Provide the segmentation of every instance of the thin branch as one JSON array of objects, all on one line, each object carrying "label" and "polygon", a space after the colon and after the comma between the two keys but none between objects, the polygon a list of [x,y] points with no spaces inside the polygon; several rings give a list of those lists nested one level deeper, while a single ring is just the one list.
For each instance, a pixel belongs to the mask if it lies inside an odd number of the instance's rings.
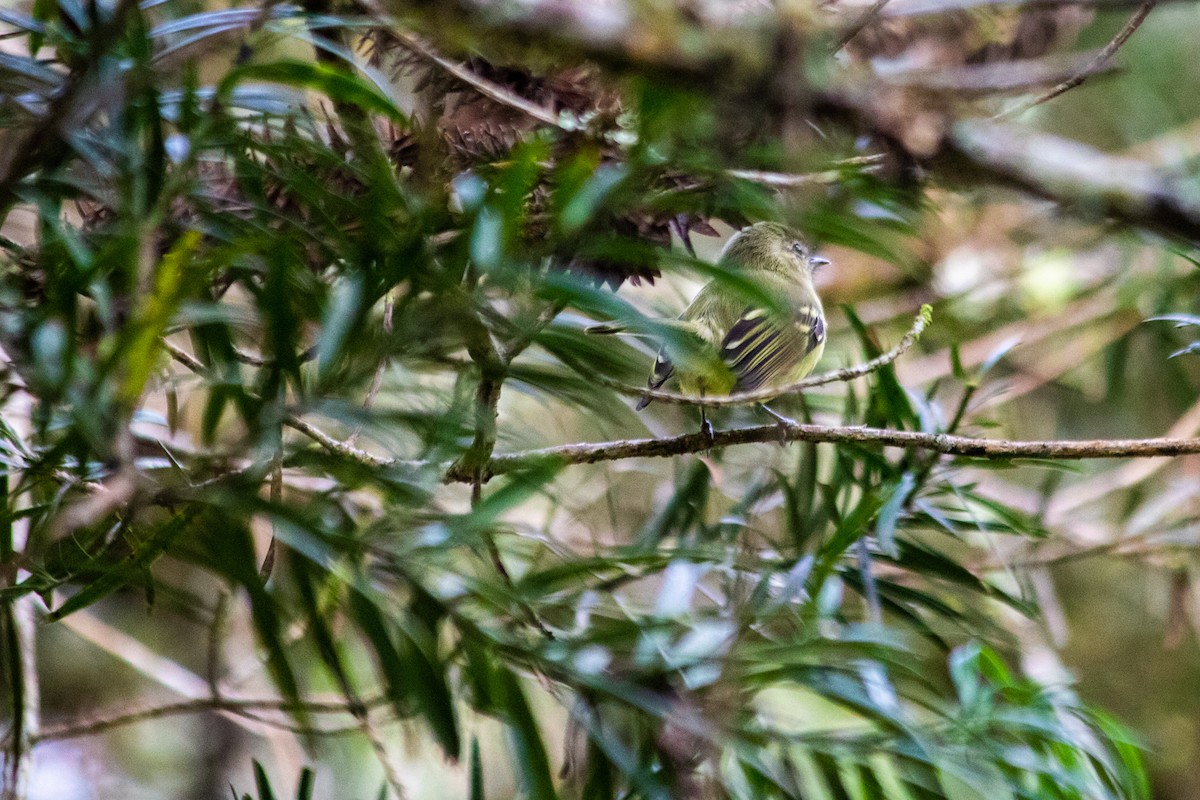
[{"label": "thin branch", "polygon": [[572,130],[572,127],[564,124],[553,110],[536,104],[483,77],[477,75],[465,67],[443,57],[419,39],[393,27],[390,33],[408,49],[424,58],[494,102],[520,111],[531,118],[549,126],[564,130]]},{"label": "thin branch", "polygon": [[658,402],[682,405],[702,405],[708,408],[749,405],[766,402],[781,396],[792,394],[829,383],[850,381],[865,376],[890,364],[910,349],[920,337],[931,320],[932,310],[927,304],[920,310],[911,328],[891,350],[871,360],[858,365],[822,373],[782,387],[772,387],[724,396],[714,396],[700,397],[672,392],[635,387],[601,378],[597,379],[611,388],[629,396],[648,397]]},{"label": "thin branch", "polygon": [[1103,48],[1081,69],[1074,75],[1043,94],[1016,107],[1000,113],[995,118],[1007,118],[1016,116],[1030,109],[1055,98],[1080,85],[1091,75],[1103,69],[1134,32],[1139,28],[1157,4],[1159,0],[1145,0],[1109,43]]},{"label": "thin branch", "polygon": [[[1075,6],[1103,11],[1133,8],[1139,5],[1139,0],[892,0],[880,15],[887,18],[898,18],[929,15],[941,15],[957,11],[981,8],[998,8],[1013,7],[1033,9],[1049,9]],[[1184,0],[1173,0],[1178,3]]]},{"label": "thin branch", "polygon": [[304,434],[334,454],[357,462],[365,466],[373,468],[391,467],[407,464],[416,466],[419,462],[409,462],[377,456],[359,448],[336,439],[300,417],[294,415],[290,415],[284,420],[284,424]]},{"label": "thin branch", "polygon": [[[260,367],[270,366],[274,363],[273,359],[250,353],[235,347],[232,350],[235,360],[248,365]],[[317,347],[313,345],[300,352],[297,357],[298,363],[305,363],[314,359],[317,354]]]},{"label": "thin branch", "polygon": [[502,344],[499,350],[500,359],[509,366],[515,358],[532,344],[537,335],[561,313],[565,306],[565,301],[551,303],[541,310],[526,328],[517,332],[513,338]]},{"label": "thin branch", "polygon": [[[263,711],[292,712],[300,710],[316,714],[352,714],[350,704],[344,701],[336,702],[308,701],[297,703],[271,698],[250,698],[205,697],[160,705],[132,711],[123,711],[86,720],[67,723],[48,727],[38,735],[37,742],[60,740],[95,735],[116,728],[151,720],[174,716],[219,711],[242,715],[249,711]],[[385,706],[388,701],[382,697],[374,697],[360,702],[369,708]],[[264,722],[263,718],[255,717],[256,721]]]},{"label": "thin branch", "polygon": [[206,373],[207,369],[203,363],[190,353],[166,339],[162,339],[162,344],[172,358],[193,372],[200,374]]},{"label": "thin branch", "polygon": [[[294,413],[284,419],[284,424],[302,433],[334,454],[373,468],[404,466],[419,467],[422,462],[412,462],[376,456],[349,443],[336,439]],[[196,373],[203,374],[207,371],[203,363],[186,351],[164,339],[163,346],[174,359]]]},{"label": "thin branch", "polygon": [[[488,465],[485,478],[508,473],[551,461],[566,465],[595,463],[634,458],[663,457],[704,452],[715,447],[779,441],[869,445],[920,449],[948,455],[994,460],[1026,459],[1063,460],[1160,457],[1200,454],[1200,438],[1175,439],[1169,438],[1095,440],[996,440],[955,435],[854,426],[830,426],[789,422],[714,432],[711,442],[702,432],[672,437],[565,445],[494,456]],[[473,478],[452,467],[443,478],[448,482],[469,482]]]},{"label": "thin branch", "polygon": [[889,0],[875,0],[871,7],[862,13],[839,39],[832,52],[836,55],[841,50],[854,38],[875,19],[880,15]]},{"label": "thin branch", "polygon": [[864,172],[875,172],[881,167],[885,157],[877,154],[842,159],[834,162],[830,169],[809,173],[785,173],[770,171],[743,169],[728,169],[724,172],[731,177],[775,188],[793,188],[802,186],[834,184],[845,180],[845,168],[859,168]]}]

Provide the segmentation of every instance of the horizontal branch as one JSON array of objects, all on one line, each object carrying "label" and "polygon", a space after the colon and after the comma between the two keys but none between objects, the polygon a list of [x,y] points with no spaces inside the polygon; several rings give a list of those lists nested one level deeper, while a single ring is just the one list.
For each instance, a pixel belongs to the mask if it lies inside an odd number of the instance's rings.
[{"label": "horizontal branch", "polygon": [[[550,461],[565,465],[586,464],[634,458],[665,457],[706,451],[715,447],[772,442],[803,442],[869,445],[918,449],[946,455],[996,460],[1018,459],[1067,460],[1156,457],[1200,454],[1200,438],[1165,438],[1098,440],[1051,440],[1035,441],[995,440],[954,435],[853,426],[829,426],[791,422],[786,424],[768,425],[717,431],[711,441],[701,433],[662,438],[565,445],[494,456],[487,466],[487,477],[518,471]],[[465,482],[470,477],[451,470],[444,475],[447,482]]]},{"label": "horizontal branch", "polygon": [[780,387],[768,387],[763,389],[724,396],[713,396],[703,397],[659,390],[635,387],[614,381],[602,380],[605,385],[629,396],[647,397],[661,403],[683,405],[702,405],[709,408],[751,405],[766,402],[773,399],[831,383],[848,381],[863,377],[892,363],[913,346],[920,337],[931,320],[932,308],[924,304],[915,319],[912,327],[891,350],[861,364],[810,376],[800,381]]}]

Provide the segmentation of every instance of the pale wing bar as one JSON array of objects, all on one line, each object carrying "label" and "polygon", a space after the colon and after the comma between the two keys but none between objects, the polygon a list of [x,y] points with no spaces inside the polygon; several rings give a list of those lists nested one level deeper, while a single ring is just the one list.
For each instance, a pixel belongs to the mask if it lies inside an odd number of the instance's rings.
[{"label": "pale wing bar", "polygon": [[811,305],[804,305],[797,309],[795,316],[788,322],[781,322],[765,309],[752,307],[745,310],[726,335],[722,343],[721,356],[738,378],[733,391],[752,391],[767,385],[797,366],[810,353],[825,341],[825,325],[819,309]]}]

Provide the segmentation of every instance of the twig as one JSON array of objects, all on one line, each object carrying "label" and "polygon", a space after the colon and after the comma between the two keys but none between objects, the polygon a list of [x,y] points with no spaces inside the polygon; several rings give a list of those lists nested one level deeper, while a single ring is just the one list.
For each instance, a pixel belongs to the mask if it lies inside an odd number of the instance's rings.
[{"label": "twig", "polygon": [[1070,7],[1092,8],[1103,11],[1128,9],[1139,5],[1139,0],[893,0],[880,15],[889,18],[898,18],[936,14],[946,14],[956,11],[990,7],[995,8],[1014,7],[1034,9],[1048,9]]},{"label": "twig", "polygon": [[515,336],[500,347],[499,352],[501,359],[506,365],[511,364],[514,359],[529,346],[541,331],[561,313],[565,306],[565,301],[550,303],[538,314],[528,327],[517,332]]},{"label": "twig", "polygon": [[838,160],[831,165],[829,169],[810,173],[788,173],[743,169],[728,169],[724,172],[731,177],[775,188],[791,188],[816,184],[832,184],[845,180],[844,169],[857,167],[866,172],[876,171],[883,164],[884,156],[876,154]]},{"label": "twig", "polygon": [[983,96],[1004,93],[1023,93],[1057,84],[1069,78],[1083,79],[1116,68],[1112,62],[1098,56],[1098,50],[1060,58],[1046,57],[965,65],[954,67],[937,67],[908,69],[878,76],[884,84],[951,94],[960,99],[967,96]]},{"label": "twig", "polygon": [[[274,363],[273,359],[250,353],[235,347],[232,350],[235,360],[248,365],[257,367],[270,366]],[[303,363],[313,360],[317,354],[317,347],[313,345],[300,352],[297,357],[298,362]]]},{"label": "twig", "polygon": [[170,356],[193,372],[200,374],[204,374],[207,370],[204,364],[194,356],[185,350],[166,339],[162,339],[162,344]]},{"label": "twig", "polygon": [[[463,294],[459,298],[463,306],[460,318],[467,352],[479,371],[479,381],[476,391],[476,416],[475,437],[465,453],[450,469],[461,471],[471,485],[471,501],[473,509],[482,501],[482,488],[497,440],[497,425],[498,407],[504,380],[507,374],[508,363],[495,342],[479,310],[468,295]],[[481,533],[492,565],[505,586],[511,593],[529,624],[550,640],[556,638],[533,608],[520,597],[514,581],[504,562],[493,532],[488,528]],[[545,312],[547,324],[557,313],[557,306],[552,306]]]},{"label": "twig", "polygon": [[891,350],[871,360],[858,365],[822,373],[782,387],[772,387],[725,396],[708,396],[703,398],[672,392],[635,387],[601,378],[600,382],[628,396],[648,397],[658,402],[683,405],[703,405],[708,408],[749,405],[765,402],[781,396],[792,394],[829,383],[849,381],[867,375],[892,363],[911,348],[920,337],[931,320],[932,310],[927,304],[920,311],[915,319],[912,327]]},{"label": "twig", "polygon": [[836,54],[841,50],[881,13],[890,0],[875,0],[872,6],[862,13],[858,18],[839,39],[832,52]]},{"label": "twig", "polygon": [[538,105],[510,91],[503,87],[472,72],[468,69],[445,58],[416,37],[394,28],[389,32],[408,49],[416,53],[494,102],[513,108],[542,123],[563,130],[573,129],[564,124],[553,110]]},{"label": "twig", "polygon": [[304,434],[334,454],[347,458],[369,467],[375,468],[399,466],[406,464],[417,466],[420,462],[409,462],[381,457],[375,455],[334,438],[300,417],[290,414],[284,421],[286,425]]},{"label": "twig", "polygon": [[[305,701],[297,704],[279,699],[267,698],[247,698],[205,697],[154,706],[133,711],[123,711],[82,721],[76,721],[46,728],[37,738],[38,742],[68,739],[98,734],[115,728],[166,717],[215,711],[225,711],[240,715],[250,711],[266,711],[293,712],[299,710],[319,714],[352,714],[350,704],[344,701],[335,702]],[[382,697],[373,697],[359,702],[369,708],[384,706],[388,701]]]},{"label": "twig", "polygon": [[1109,43],[1104,47],[1081,69],[1074,75],[1043,94],[1016,107],[997,114],[995,118],[1010,118],[1055,98],[1080,85],[1091,75],[1101,70],[1145,20],[1157,4],[1159,0],[1145,0]]},{"label": "twig", "polygon": [[[39,601],[32,594],[9,601],[7,622],[14,627],[9,633],[13,650],[4,653],[2,659],[7,673],[6,682],[10,688],[10,708],[6,726],[9,738],[0,754],[0,798],[23,798],[29,789],[35,769],[33,747],[42,727],[41,676],[37,660],[38,611]],[[33,397],[28,391],[15,391],[4,403],[4,418],[11,421],[22,442],[30,442],[32,430],[32,409]],[[10,525],[12,553],[24,553],[28,545],[31,522],[29,517],[17,516]],[[22,511],[30,505],[30,496],[27,492],[9,496],[10,512]],[[17,580],[16,567],[10,563],[0,570],[0,586],[13,586]]]}]

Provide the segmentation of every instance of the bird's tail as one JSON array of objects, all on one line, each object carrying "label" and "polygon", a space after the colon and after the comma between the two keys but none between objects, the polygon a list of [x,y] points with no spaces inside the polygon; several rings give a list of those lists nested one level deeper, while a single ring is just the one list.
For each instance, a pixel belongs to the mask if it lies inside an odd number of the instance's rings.
[{"label": "bird's tail", "polygon": [[635,411],[641,411],[645,408],[652,402],[652,398],[648,395],[643,395],[635,407]]}]

